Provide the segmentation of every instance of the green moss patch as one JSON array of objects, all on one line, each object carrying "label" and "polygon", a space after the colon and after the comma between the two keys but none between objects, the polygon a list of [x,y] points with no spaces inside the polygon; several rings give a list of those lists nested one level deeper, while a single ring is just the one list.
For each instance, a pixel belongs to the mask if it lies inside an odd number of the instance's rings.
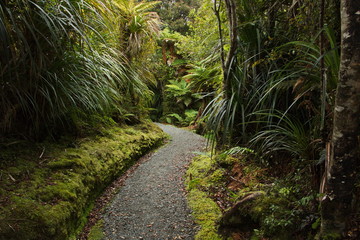
[{"label": "green moss patch", "polygon": [[88,236],[88,240],[100,240],[104,239],[103,226],[104,222],[105,221],[101,220],[97,222],[91,229]]},{"label": "green moss patch", "polygon": [[221,216],[221,211],[219,207],[212,198],[209,197],[208,192],[209,189],[222,183],[224,171],[216,168],[215,160],[205,155],[201,155],[194,158],[187,172],[187,178],[186,183],[188,192],[188,199],[189,205],[192,210],[196,223],[200,224],[200,229],[194,238],[199,240],[204,239],[222,239],[218,232],[218,222]]},{"label": "green moss patch", "polygon": [[195,220],[201,227],[201,228],[195,236],[195,240],[211,239],[214,240],[223,239],[218,235],[218,231],[216,222],[220,219],[221,215],[220,207],[215,203],[212,199],[208,197],[206,193],[201,191],[197,189],[194,189],[189,192],[188,197],[190,208],[192,209]]},{"label": "green moss patch", "polygon": [[313,239],[316,232],[316,222],[319,217],[316,211],[318,195],[306,187],[310,185],[305,182],[301,172],[293,172],[281,179],[277,179],[271,176],[272,169],[266,169],[254,160],[250,160],[248,155],[234,155],[221,153],[211,157],[205,154],[195,157],[188,169],[186,184],[189,192],[188,197],[189,204],[201,229],[195,239],[237,239],[241,238],[254,239],[272,239],[281,240],[290,239],[296,236],[300,236],[304,239]]},{"label": "green moss patch", "polygon": [[161,143],[165,136],[159,128],[149,123],[144,123],[134,126],[111,127],[103,131],[103,135],[79,140],[71,143],[67,142],[62,144],[40,143],[33,144],[24,142],[13,144],[1,145],[0,162],[0,239],[42,239],[61,240],[70,238],[85,221],[84,215],[88,212],[93,200],[97,197],[108,184],[122,173],[145,153]]},{"label": "green moss patch", "polygon": [[[219,229],[221,220],[223,216],[223,212],[227,211],[232,206],[243,197],[255,192],[261,191],[262,185],[260,182],[264,170],[247,161],[242,157],[236,158],[230,155],[220,154],[212,156],[204,154],[194,158],[187,171],[187,176],[186,185],[189,192],[188,197],[189,204],[193,212],[197,223],[201,226],[201,230],[196,234],[196,239],[233,239],[227,230]],[[242,222],[252,224],[251,218],[254,216],[255,220],[261,216],[263,209],[256,208],[259,212],[246,210],[241,215],[246,217],[245,222],[238,219],[231,220],[231,222]],[[252,204],[247,207],[251,208],[256,204]]]}]

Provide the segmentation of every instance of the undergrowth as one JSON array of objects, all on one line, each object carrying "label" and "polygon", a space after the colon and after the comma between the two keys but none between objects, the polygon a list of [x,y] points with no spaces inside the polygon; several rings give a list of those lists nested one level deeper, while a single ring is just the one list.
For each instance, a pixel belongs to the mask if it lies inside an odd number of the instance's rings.
[{"label": "undergrowth", "polygon": [[[306,182],[306,171],[289,169],[282,177],[274,176],[274,170],[277,166],[269,166],[265,167],[252,160],[253,154],[249,151],[234,154],[230,152],[222,153],[212,156],[205,153],[194,158],[187,172],[187,180],[188,200],[194,216],[201,228],[195,239],[268,239],[283,240],[292,238],[299,239],[314,239],[319,223],[319,216],[317,207],[317,200],[320,196],[310,189],[311,184]],[[251,196],[256,196],[249,201],[245,201],[238,205],[229,218],[225,218],[226,213],[233,209],[236,204]]]},{"label": "undergrowth", "polygon": [[90,211],[92,201],[99,195],[106,185],[132,165],[134,161],[161,142],[164,136],[161,130],[152,124],[148,123],[143,123],[133,126],[113,126],[102,130],[102,135],[90,136],[72,141],[64,140],[57,144],[46,142],[41,143],[19,142],[10,142],[1,144],[0,161],[0,239],[19,239],[23,240],[30,239],[73,239],[77,232],[86,221],[85,215]]}]

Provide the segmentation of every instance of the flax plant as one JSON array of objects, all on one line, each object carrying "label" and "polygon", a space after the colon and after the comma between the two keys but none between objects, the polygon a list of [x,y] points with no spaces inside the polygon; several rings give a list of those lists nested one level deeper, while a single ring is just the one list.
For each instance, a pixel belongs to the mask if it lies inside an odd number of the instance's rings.
[{"label": "flax plant", "polygon": [[[272,140],[279,136],[278,132],[287,129],[277,127],[280,122],[286,119],[288,114],[295,114],[300,121],[324,121],[326,116],[316,117],[320,112],[321,104],[328,109],[327,115],[331,113],[333,102],[333,92],[337,84],[337,74],[339,67],[339,56],[334,37],[333,31],[326,26],[323,30],[327,35],[329,44],[328,49],[322,57],[319,48],[314,42],[294,41],[279,46],[267,49],[265,44],[267,36],[260,34],[262,27],[260,22],[254,22],[243,25],[239,32],[239,36],[242,41],[239,48],[243,54],[234,59],[234,66],[229,76],[231,89],[231,93],[226,99],[221,94],[216,96],[207,107],[204,113],[208,128],[216,134],[222,143],[234,142],[238,144],[246,144],[253,141],[253,148],[257,145],[262,148],[259,138],[265,130],[267,136],[274,134]],[[326,102],[320,100],[319,94],[321,90],[320,61],[324,57],[327,72],[327,84]],[[305,130],[313,133],[318,132],[318,125],[314,123],[311,129],[306,128]],[[282,111],[283,118],[276,116]],[[314,138],[319,137],[315,133]]]},{"label": "flax plant", "polygon": [[[82,112],[88,114],[109,114],[115,111],[126,110],[125,102],[130,88],[138,89],[145,87],[134,71],[124,64],[125,60],[123,56],[114,46],[113,41],[109,41],[114,34],[112,30],[108,16],[111,8],[100,1],[94,0],[82,1],[78,0],[48,1],[9,0],[0,2],[0,135],[20,135],[27,138],[38,138],[59,129],[65,123],[72,123],[71,116],[74,112]],[[135,90],[140,94],[147,91]]]}]

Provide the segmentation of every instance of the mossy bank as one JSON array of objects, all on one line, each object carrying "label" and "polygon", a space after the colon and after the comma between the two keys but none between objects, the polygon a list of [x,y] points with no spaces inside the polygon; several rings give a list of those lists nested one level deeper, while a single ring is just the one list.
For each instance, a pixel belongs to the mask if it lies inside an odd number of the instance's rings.
[{"label": "mossy bank", "polygon": [[265,166],[254,160],[254,153],[249,149],[237,147],[224,152],[212,155],[204,153],[194,158],[188,169],[186,183],[188,192],[188,200],[195,219],[201,228],[194,239],[250,239],[254,240],[259,239],[285,240],[290,239],[315,239],[315,235],[320,222],[319,216],[316,212],[317,200],[319,196],[316,192],[311,191],[309,183],[304,180],[306,172],[294,172],[290,170],[281,177],[274,177],[274,173],[279,166]]},{"label": "mossy bank", "polygon": [[72,142],[66,141],[61,144],[16,142],[1,145],[0,162],[0,239],[19,239],[24,240],[31,239],[56,240],[73,239],[79,229],[84,223],[93,201],[109,183],[122,173],[140,157],[148,151],[159,145],[165,137],[164,133],[156,126],[150,123],[144,123],[133,126],[114,126],[102,131],[101,136],[95,136],[77,140]]},{"label": "mossy bank", "polygon": [[188,193],[188,201],[196,223],[200,225],[200,229],[196,235],[195,240],[209,239],[218,240],[222,239],[218,232],[218,227],[217,223],[221,217],[221,210],[214,200],[210,196],[210,195],[205,189],[213,185],[221,184],[222,173],[219,176],[218,171],[214,171],[214,160],[210,157],[205,155],[201,155],[194,158],[187,172],[186,184]]}]

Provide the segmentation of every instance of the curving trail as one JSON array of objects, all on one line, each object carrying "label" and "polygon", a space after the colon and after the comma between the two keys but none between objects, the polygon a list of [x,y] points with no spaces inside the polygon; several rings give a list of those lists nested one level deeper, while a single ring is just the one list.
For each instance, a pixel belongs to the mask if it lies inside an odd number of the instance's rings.
[{"label": "curving trail", "polygon": [[137,239],[155,240],[172,239],[193,239],[197,227],[193,221],[186,202],[182,177],[185,173],[186,167],[193,156],[193,151],[200,151],[204,149],[206,142],[204,138],[191,132],[166,125],[158,124],[158,126],[171,136],[170,142],[153,154],[149,160],[139,166],[133,174],[126,180],[125,184],[121,189],[112,202],[106,209],[103,218],[105,222],[104,227],[105,239],[109,240],[128,239],[126,240]]}]

